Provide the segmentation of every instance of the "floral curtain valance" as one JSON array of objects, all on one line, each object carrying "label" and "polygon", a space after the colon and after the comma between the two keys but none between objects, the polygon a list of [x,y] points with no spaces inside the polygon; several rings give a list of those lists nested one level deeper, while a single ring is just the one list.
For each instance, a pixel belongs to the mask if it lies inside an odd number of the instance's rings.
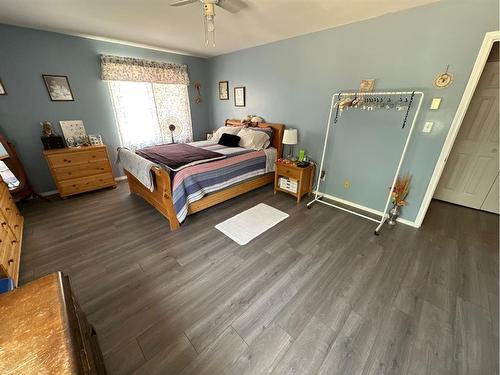
[{"label": "floral curtain valance", "polygon": [[176,64],[161,62],[132,58],[104,55],[100,55],[101,65],[101,78],[104,80],[123,81],[146,82],[164,84],[180,84],[189,85],[189,78],[187,70],[187,65]]}]

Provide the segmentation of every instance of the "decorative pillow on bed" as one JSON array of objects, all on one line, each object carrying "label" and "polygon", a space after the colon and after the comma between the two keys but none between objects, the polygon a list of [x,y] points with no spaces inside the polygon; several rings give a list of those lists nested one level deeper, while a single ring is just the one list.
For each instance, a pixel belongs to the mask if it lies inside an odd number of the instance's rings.
[{"label": "decorative pillow on bed", "polygon": [[267,134],[268,135],[270,140],[272,140],[274,133],[274,129],[271,127],[252,127],[252,130],[257,131],[263,132]]},{"label": "decorative pillow on bed", "polygon": [[237,135],[235,135],[227,133],[223,133],[220,138],[218,142],[219,145],[222,145],[228,147],[238,147],[240,141],[240,137]]},{"label": "decorative pillow on bed", "polygon": [[270,143],[270,139],[269,135],[262,131],[257,131],[253,129],[246,128],[241,130],[237,135],[241,138],[238,146],[242,147],[255,150],[261,150],[269,147]]},{"label": "decorative pillow on bed", "polygon": [[240,132],[239,131],[245,128],[244,126],[223,126],[216,130],[214,134],[213,135],[212,139],[214,142],[218,142],[223,134],[231,134],[236,135]]}]

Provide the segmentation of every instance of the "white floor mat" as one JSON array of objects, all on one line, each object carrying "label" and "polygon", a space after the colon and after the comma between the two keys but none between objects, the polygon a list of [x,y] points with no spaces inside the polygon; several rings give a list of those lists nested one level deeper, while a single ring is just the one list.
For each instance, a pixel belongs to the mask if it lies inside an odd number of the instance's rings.
[{"label": "white floor mat", "polygon": [[217,229],[236,242],[240,245],[245,245],[253,239],[266,231],[288,217],[288,214],[265,204],[261,203],[234,216],[215,226],[216,230]]}]

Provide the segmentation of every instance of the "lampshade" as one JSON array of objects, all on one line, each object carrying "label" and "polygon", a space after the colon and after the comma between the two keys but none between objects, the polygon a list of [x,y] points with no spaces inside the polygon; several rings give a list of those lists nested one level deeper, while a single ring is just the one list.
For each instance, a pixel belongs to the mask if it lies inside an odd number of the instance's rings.
[{"label": "lampshade", "polygon": [[294,145],[298,143],[298,134],[297,129],[289,128],[287,129],[285,129],[284,132],[282,143],[285,144],[290,145]]}]

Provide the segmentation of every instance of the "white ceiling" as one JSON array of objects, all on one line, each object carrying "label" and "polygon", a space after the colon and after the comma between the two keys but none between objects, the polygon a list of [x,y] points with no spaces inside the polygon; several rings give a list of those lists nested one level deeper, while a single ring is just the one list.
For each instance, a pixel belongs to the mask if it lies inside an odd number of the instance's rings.
[{"label": "white ceiling", "polygon": [[199,56],[213,56],[354,22],[435,2],[439,0],[243,0],[247,7],[236,14],[231,14],[218,7],[216,11],[216,48],[205,48],[203,40],[201,4],[192,4],[175,8],[168,5],[175,0],[0,0],[0,23],[4,23],[69,34],[107,39],[141,45]]}]

